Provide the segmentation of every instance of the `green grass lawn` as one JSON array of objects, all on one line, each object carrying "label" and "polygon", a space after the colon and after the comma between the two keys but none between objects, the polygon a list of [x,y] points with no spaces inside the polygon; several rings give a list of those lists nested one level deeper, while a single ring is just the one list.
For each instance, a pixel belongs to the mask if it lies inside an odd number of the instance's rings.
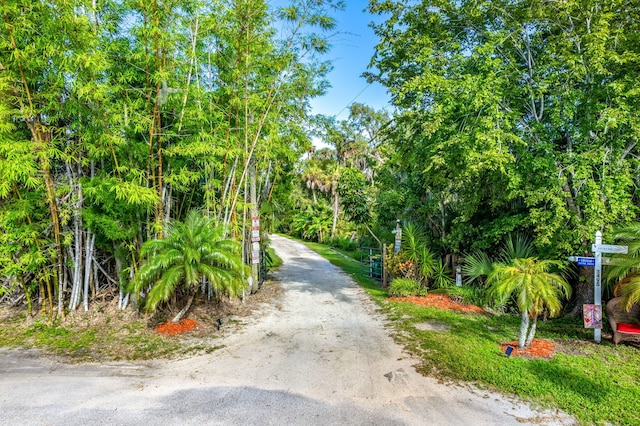
[{"label": "green grass lawn", "polygon": [[[593,343],[593,332],[583,329],[582,319],[556,319],[539,322],[536,337],[555,341],[556,349],[554,356],[549,360],[508,357],[500,352],[499,342],[517,340],[520,317],[512,316],[466,314],[418,306],[404,302],[390,302],[385,291],[376,281],[362,275],[362,269],[359,264],[319,244],[306,243],[310,247],[352,276],[381,307],[393,326],[395,339],[422,360],[418,368],[423,373],[441,378],[475,383],[479,386],[517,396],[545,407],[554,407],[563,410],[585,424],[609,424],[640,425],[640,385],[640,348],[622,345],[615,347],[608,339],[599,344]],[[434,322],[447,325],[448,332],[418,330],[416,324]]]}]

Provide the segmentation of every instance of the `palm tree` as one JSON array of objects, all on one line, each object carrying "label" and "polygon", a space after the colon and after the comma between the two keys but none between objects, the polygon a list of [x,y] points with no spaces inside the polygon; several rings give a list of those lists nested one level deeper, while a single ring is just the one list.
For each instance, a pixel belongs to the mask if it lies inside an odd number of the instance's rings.
[{"label": "palm tree", "polygon": [[480,251],[476,251],[465,256],[462,271],[466,279],[466,284],[471,284],[476,281],[483,284],[486,277],[499,265],[511,264],[514,259],[523,258],[528,258],[534,256],[534,249],[529,238],[527,236],[519,234],[515,235],[509,234],[505,239],[498,256],[495,262],[490,259],[486,252]]},{"label": "palm tree", "polygon": [[[529,346],[535,335],[538,317],[546,308],[551,316],[557,315],[562,308],[561,297],[569,298],[572,288],[560,274],[549,272],[553,268],[564,269],[561,262],[550,260],[539,260],[533,256],[525,258],[517,258],[508,264],[496,264],[487,277],[488,292],[489,296],[502,302],[513,295],[521,316],[521,323],[519,335],[519,348]],[[533,321],[529,329],[529,322],[530,317]]]},{"label": "palm tree", "polygon": [[623,298],[623,307],[628,311],[632,306],[640,301],[640,223],[635,223],[622,228],[614,232],[614,238],[628,246],[628,254],[616,256],[616,264],[606,267],[605,276],[608,281],[616,283],[614,294]]},{"label": "palm tree", "polygon": [[307,188],[311,190],[314,204],[318,204],[317,194],[316,189],[322,192],[326,192],[330,185],[327,182],[328,178],[320,167],[307,163],[307,166],[303,173],[302,177],[307,187]]},{"label": "palm tree", "polygon": [[247,266],[242,263],[240,254],[241,246],[236,242],[224,238],[224,228],[216,225],[212,219],[204,217],[197,211],[191,211],[184,222],[176,222],[169,227],[165,237],[148,241],[143,245],[142,252],[143,262],[132,283],[133,290],[139,292],[151,284],[151,289],[147,295],[145,307],[148,312],[154,312],[160,303],[168,301],[181,283],[188,294],[188,299],[185,307],[174,317],[173,322],[177,322],[189,309],[197,293],[198,288],[206,277],[206,284],[217,294],[226,294],[237,297],[243,290],[250,272]]}]

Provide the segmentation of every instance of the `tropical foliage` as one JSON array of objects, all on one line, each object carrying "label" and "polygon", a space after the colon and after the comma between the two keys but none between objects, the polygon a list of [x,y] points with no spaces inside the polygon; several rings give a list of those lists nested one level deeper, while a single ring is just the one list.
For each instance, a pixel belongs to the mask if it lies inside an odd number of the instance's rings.
[{"label": "tropical foliage", "polygon": [[224,228],[194,210],[189,213],[184,222],[173,223],[166,227],[166,235],[162,238],[149,240],[141,247],[142,264],[131,284],[131,291],[139,293],[150,287],[145,299],[146,312],[154,312],[160,303],[169,301],[181,285],[189,298],[187,304],[174,318],[175,323],[187,312],[200,287],[209,297],[215,296],[217,300],[223,295],[235,297],[248,291],[247,283],[250,272],[241,260],[241,248],[238,243],[224,238],[225,232]]},{"label": "tropical foliage", "polygon": [[251,217],[264,215],[265,228],[288,220],[275,214],[292,209],[289,195],[300,155],[310,148],[308,100],[323,93],[330,64],[324,60],[335,25],[334,15],[345,7],[342,1],[291,0],[276,6],[263,0],[99,1],[88,0],[37,2],[11,0],[3,3],[0,28],[0,237],[5,243],[0,251],[0,286],[3,300],[35,302],[51,321],[79,307],[87,311],[94,296],[117,293],[121,309],[129,302],[128,285],[147,256],[142,248],[148,240],[162,241],[174,221],[186,220],[188,211],[198,209],[225,228],[226,237],[241,242],[243,261],[250,262]]},{"label": "tropical foliage", "polygon": [[[537,325],[537,318],[546,311],[552,317],[560,313],[562,306],[561,299],[570,297],[571,287],[560,274],[551,272],[552,268],[561,268],[562,264],[556,261],[546,260],[539,260],[533,257],[527,258],[517,258],[508,264],[497,264],[487,278],[488,292],[489,297],[502,301],[513,296],[521,316],[521,323],[519,335],[519,348],[529,346],[535,336]],[[533,320],[529,327],[529,319]]]},{"label": "tropical foliage", "polygon": [[427,290],[425,286],[420,282],[410,278],[394,278],[391,283],[388,290],[390,296],[400,297],[413,296],[422,296],[427,294]]},{"label": "tropical foliage", "polygon": [[615,257],[615,263],[607,267],[605,271],[605,275],[608,281],[614,284],[614,294],[623,298],[623,306],[628,310],[635,304],[640,302],[640,223],[636,223],[617,229],[614,234],[615,238],[622,244],[628,246],[628,253],[625,255],[619,255]]},{"label": "tropical foliage", "polygon": [[[431,238],[431,248],[442,255],[497,249],[505,236],[517,232],[531,235],[534,248],[545,259],[564,259],[569,255],[588,254],[595,230],[601,230],[607,240],[613,228],[638,218],[637,175],[639,83],[634,74],[640,62],[638,22],[628,18],[639,11],[637,4],[621,1],[602,2],[566,1],[559,2],[467,1],[372,1],[368,10],[380,18],[374,28],[379,40],[368,79],[386,86],[396,109],[391,123],[386,127],[384,140],[388,157],[377,173],[376,210],[372,214],[385,222],[384,226],[390,230],[396,217],[425,225]],[[591,282],[575,281],[576,305],[589,302],[587,297]]]}]

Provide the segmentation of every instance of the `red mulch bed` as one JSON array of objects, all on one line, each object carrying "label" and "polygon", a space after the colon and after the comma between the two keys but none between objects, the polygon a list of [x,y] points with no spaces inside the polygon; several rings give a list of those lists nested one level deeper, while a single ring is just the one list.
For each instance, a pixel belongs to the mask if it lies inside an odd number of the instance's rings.
[{"label": "red mulch bed", "polygon": [[170,321],[163,323],[156,327],[156,332],[163,334],[174,335],[183,333],[193,329],[197,327],[198,323],[196,321],[189,319],[183,319],[178,322],[174,323]]},{"label": "red mulch bed", "polygon": [[396,301],[403,301],[412,303],[423,306],[427,306],[450,310],[454,310],[463,312],[484,313],[483,309],[474,305],[466,305],[456,300],[452,300],[450,296],[446,294],[432,294],[430,293],[425,296],[394,297],[390,297],[389,300]]},{"label": "red mulch bed", "polygon": [[511,346],[514,348],[510,356],[517,356],[533,358],[551,358],[553,355],[555,344],[551,341],[540,339],[533,339],[533,340],[529,347],[522,349],[523,350],[518,349],[518,341],[506,342],[501,344],[501,351],[504,353],[507,346]]},{"label": "red mulch bed", "polygon": [[[397,301],[403,301],[412,303],[423,306],[429,306],[444,309],[475,313],[484,313],[483,309],[474,305],[465,305],[456,300],[452,300],[450,296],[445,294],[428,294],[425,296],[391,297],[388,300]],[[534,339],[529,347],[522,349],[518,349],[518,341],[507,342],[500,344],[502,353],[504,353],[507,346],[511,346],[514,348],[510,356],[516,356],[532,358],[552,358],[555,345],[551,341],[540,339]]]}]

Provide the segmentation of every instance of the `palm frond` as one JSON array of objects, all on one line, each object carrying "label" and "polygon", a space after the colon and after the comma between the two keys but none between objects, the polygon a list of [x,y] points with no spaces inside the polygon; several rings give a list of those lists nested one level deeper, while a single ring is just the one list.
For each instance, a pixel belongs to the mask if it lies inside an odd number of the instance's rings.
[{"label": "palm frond", "polygon": [[436,261],[432,252],[426,247],[422,247],[418,260],[419,265],[419,269],[422,276],[426,278],[431,278],[436,271],[437,266]]},{"label": "palm frond", "polygon": [[625,279],[623,285],[619,286],[618,291],[619,296],[623,298],[623,306],[625,310],[629,311],[634,304],[640,302],[640,275],[633,275]]},{"label": "palm frond", "polygon": [[225,232],[223,228],[197,211],[190,211],[183,222],[174,222],[168,227],[164,238],[151,240],[145,243],[142,250],[143,261],[131,285],[131,289],[138,292],[149,285],[153,285],[147,297],[146,304],[147,311],[153,312],[159,304],[168,300],[182,282],[189,292],[196,291],[205,276],[218,293],[225,292],[232,296],[240,294],[244,285],[243,278],[248,276],[247,267],[242,263],[239,243],[224,239]]},{"label": "palm frond", "polygon": [[479,280],[483,277],[487,277],[494,269],[494,263],[491,261],[486,253],[481,251],[477,251],[465,256],[462,266],[462,272],[465,277],[465,284],[472,284],[474,281]]},{"label": "palm frond", "polygon": [[454,284],[454,280],[451,276],[451,271],[441,259],[439,259],[435,266],[432,278],[434,287],[439,288],[446,288],[450,287]]},{"label": "palm frond", "polygon": [[426,243],[423,231],[420,227],[410,222],[402,229],[402,249],[406,254],[408,260],[417,261],[419,260],[422,250]]},{"label": "palm frond", "polygon": [[525,235],[519,234],[514,235],[510,234],[505,240],[502,248],[500,252],[499,258],[502,263],[509,263],[515,259],[522,259],[534,256],[534,249],[529,238]]}]

